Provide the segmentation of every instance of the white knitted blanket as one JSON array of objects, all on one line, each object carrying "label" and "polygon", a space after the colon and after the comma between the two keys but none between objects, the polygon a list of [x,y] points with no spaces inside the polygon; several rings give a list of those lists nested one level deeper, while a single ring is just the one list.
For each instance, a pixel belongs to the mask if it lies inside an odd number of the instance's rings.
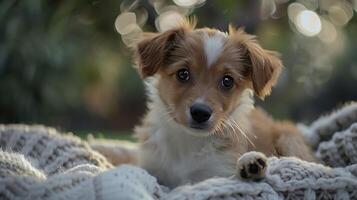
[{"label": "white knitted blanket", "polygon": [[0,199],[83,199],[87,200],[118,199],[128,200],[133,199],[173,199],[180,200],[196,199],[200,200],[209,199],[349,199],[357,199],[357,102],[346,106],[340,110],[317,120],[309,126],[299,125],[302,130],[315,150],[317,156],[324,161],[325,165],[306,162],[292,157],[281,158],[269,157],[266,178],[259,182],[246,182],[235,179],[223,178],[212,178],[197,184],[181,186],[171,191],[157,183],[156,179],[140,168],[128,165],[113,167],[103,156],[91,149],[87,143],[73,136],[60,134],[54,129],[41,126],[11,125],[0,125]]}]

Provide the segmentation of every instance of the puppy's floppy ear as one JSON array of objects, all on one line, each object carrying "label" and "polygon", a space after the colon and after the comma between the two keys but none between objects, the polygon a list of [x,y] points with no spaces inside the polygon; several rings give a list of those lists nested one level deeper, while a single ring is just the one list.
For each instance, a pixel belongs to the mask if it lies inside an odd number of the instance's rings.
[{"label": "puppy's floppy ear", "polygon": [[180,27],[173,29],[167,31],[162,33],[144,33],[144,39],[137,43],[135,50],[136,64],[138,68],[139,73],[143,79],[144,78],[154,75],[159,69],[161,67],[167,64],[168,57],[170,56],[170,53],[178,42],[183,39],[184,35],[187,32],[186,27],[180,25]]},{"label": "puppy's floppy ear", "polygon": [[283,66],[278,54],[276,52],[263,49],[258,43],[255,36],[245,33],[243,29],[239,29],[237,30],[230,26],[229,29],[230,36],[238,43],[243,52],[243,58],[244,62],[250,70],[250,75],[252,82],[252,86],[257,96],[263,99],[266,96],[270,94],[272,88],[276,83],[281,71]]}]

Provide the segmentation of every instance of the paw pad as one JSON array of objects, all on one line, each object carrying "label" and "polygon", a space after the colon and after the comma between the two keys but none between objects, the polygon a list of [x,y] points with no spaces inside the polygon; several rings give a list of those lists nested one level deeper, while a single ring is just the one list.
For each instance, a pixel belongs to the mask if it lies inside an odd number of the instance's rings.
[{"label": "paw pad", "polygon": [[259,167],[256,163],[253,163],[249,164],[249,173],[254,174],[258,173],[259,171]]},{"label": "paw pad", "polygon": [[242,179],[249,180],[259,180],[265,177],[266,168],[267,164],[267,159],[265,155],[261,153],[252,151],[254,152],[249,152],[240,157],[238,161],[237,166],[238,171],[237,172],[238,176]]}]

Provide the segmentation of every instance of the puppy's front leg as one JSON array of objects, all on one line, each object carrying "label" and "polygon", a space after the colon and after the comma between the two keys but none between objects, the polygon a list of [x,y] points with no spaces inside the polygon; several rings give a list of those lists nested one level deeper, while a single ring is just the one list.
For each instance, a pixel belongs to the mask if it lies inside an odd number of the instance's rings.
[{"label": "puppy's front leg", "polygon": [[237,177],[241,178],[243,180],[251,180],[256,181],[261,179],[265,177],[265,174],[267,166],[267,158],[264,154],[259,152],[252,151],[244,154],[238,159],[237,164]]}]

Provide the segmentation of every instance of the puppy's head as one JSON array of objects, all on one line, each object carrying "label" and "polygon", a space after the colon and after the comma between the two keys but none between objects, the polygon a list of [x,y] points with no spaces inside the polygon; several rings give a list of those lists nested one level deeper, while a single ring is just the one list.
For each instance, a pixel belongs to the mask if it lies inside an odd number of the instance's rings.
[{"label": "puppy's head", "polygon": [[180,26],[162,33],[147,33],[144,38],[136,45],[136,65],[142,78],[156,75],[158,94],[165,105],[170,116],[173,120],[182,125],[190,132],[197,135],[206,135],[215,131],[233,112],[240,102],[240,98],[244,90],[249,88],[253,90],[258,97],[263,98],[270,93],[272,87],[276,82],[282,67],[282,63],[275,52],[263,49],[257,42],[254,36],[247,34],[241,29],[229,28],[229,33],[224,33],[214,29],[196,29],[187,22]]}]

